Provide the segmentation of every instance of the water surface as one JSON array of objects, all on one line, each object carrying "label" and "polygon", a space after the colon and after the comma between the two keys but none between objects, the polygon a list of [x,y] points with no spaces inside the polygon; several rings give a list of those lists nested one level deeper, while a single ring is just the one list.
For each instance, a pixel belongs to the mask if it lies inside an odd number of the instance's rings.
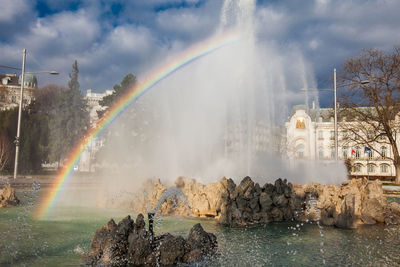
[{"label": "water surface", "polygon": [[[187,236],[189,230],[196,222],[201,222],[206,231],[211,231],[217,235],[219,246],[220,255],[201,264],[206,266],[323,266],[400,266],[400,226],[379,225],[362,227],[356,230],[345,230],[332,227],[323,227],[316,224],[307,224],[294,222],[272,223],[263,226],[242,228],[227,228],[218,226],[214,221],[166,217],[157,217],[155,229],[156,234],[167,232]],[[37,196],[31,191],[18,191],[18,196],[23,200],[23,205],[15,208],[0,209],[0,265],[33,266],[71,266],[84,264],[83,257],[88,251],[94,232],[112,217],[117,222],[131,212],[124,210],[117,210],[83,207],[58,207],[51,213],[51,217],[43,221],[36,221],[31,217]],[[395,201],[400,202],[398,198],[389,198],[389,201]]]}]

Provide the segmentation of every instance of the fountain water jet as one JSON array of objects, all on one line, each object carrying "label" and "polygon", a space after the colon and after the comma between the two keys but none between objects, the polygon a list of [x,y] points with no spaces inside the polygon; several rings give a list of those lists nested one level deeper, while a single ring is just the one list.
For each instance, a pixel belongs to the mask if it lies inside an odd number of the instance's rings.
[{"label": "fountain water jet", "polygon": [[[304,87],[316,87],[312,69],[297,48],[289,46],[281,47],[272,41],[261,42],[258,36],[255,12],[256,1],[227,1],[223,5],[221,13],[221,22],[214,35],[230,31],[240,32],[243,37],[241,41],[219,50],[181,69],[173,75],[162,81],[131,107],[110,127],[102,162],[117,168],[104,171],[106,188],[110,185],[107,180],[110,175],[118,175],[121,184],[137,184],[139,180],[155,177],[171,181],[180,176],[193,177],[202,182],[214,181],[223,176],[233,177],[236,181],[247,174],[261,182],[278,177],[285,177],[293,181],[299,179],[300,174],[290,168],[282,157],[280,149],[284,144],[281,138],[282,133],[276,125],[282,124],[287,118],[289,107],[293,102],[289,95],[301,95],[298,89]],[[309,177],[302,182],[306,182],[315,177]]]}]

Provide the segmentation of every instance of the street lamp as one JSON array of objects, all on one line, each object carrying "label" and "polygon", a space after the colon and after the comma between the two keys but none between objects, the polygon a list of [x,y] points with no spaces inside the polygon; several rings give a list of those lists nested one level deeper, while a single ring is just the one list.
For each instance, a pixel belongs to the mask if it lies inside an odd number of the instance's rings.
[{"label": "street lamp", "polygon": [[13,69],[17,70],[21,70],[21,82],[20,97],[18,115],[17,131],[17,135],[15,141],[16,150],[15,153],[14,176],[15,180],[17,176],[18,167],[18,163],[20,136],[20,130],[22,111],[23,100],[24,82],[24,78],[25,74],[35,74],[48,73],[54,75],[60,74],[58,72],[54,71],[47,71],[29,72],[25,72],[26,50],[27,49],[23,49],[23,53],[22,68],[18,68],[1,65],[0,66],[0,67]]}]

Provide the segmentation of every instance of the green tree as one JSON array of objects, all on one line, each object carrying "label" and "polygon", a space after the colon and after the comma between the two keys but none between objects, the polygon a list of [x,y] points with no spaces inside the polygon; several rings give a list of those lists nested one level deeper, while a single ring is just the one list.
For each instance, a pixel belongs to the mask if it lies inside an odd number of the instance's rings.
[{"label": "green tree", "polygon": [[87,109],[87,105],[82,93],[79,89],[79,84],[78,80],[79,74],[78,64],[76,60],[72,66],[72,74],[70,74],[70,80],[68,83],[69,88],[61,92],[52,115],[52,117],[49,123],[50,137],[49,157],[50,161],[56,161],[60,163],[64,158],[68,156],[70,149],[74,147],[77,143],[83,137],[89,126],[89,114]]},{"label": "green tree", "polygon": [[56,114],[58,114],[57,110],[57,106],[60,98],[63,92],[68,88],[54,84],[48,84],[36,90],[34,100],[29,107],[29,118],[34,121],[39,130],[38,135],[36,141],[38,145],[37,149],[39,153],[38,155],[42,163],[51,161],[49,155],[52,144],[50,141],[50,126],[51,122],[55,119]]},{"label": "green tree", "polygon": [[11,147],[11,143],[5,133],[1,132],[3,133],[0,133],[0,172],[3,171],[11,160],[11,152],[12,148]]},{"label": "green tree", "polygon": [[[3,166],[3,171],[10,172],[13,170],[13,165],[14,161],[13,160],[15,156],[15,147],[13,143],[11,143],[15,140],[17,124],[18,108],[13,109],[0,111],[0,134],[3,138],[3,142],[7,142],[10,149],[8,151],[7,162],[8,163]],[[21,140],[22,142],[22,137]],[[22,146],[21,149],[22,151]]]},{"label": "green tree", "polygon": [[128,90],[133,87],[137,84],[137,80],[136,76],[130,73],[125,76],[121,82],[121,84],[115,84],[113,88],[114,90],[112,94],[104,97],[104,98],[98,103],[106,109],[99,111],[97,111],[99,118],[106,112],[109,107],[110,107],[124,95],[127,91]]},{"label": "green tree", "polygon": [[70,80],[68,83],[68,85],[69,89],[78,90],[79,92],[80,85],[78,79],[79,73],[78,64],[77,60],[75,60],[72,66],[72,72],[73,73],[69,74]]}]

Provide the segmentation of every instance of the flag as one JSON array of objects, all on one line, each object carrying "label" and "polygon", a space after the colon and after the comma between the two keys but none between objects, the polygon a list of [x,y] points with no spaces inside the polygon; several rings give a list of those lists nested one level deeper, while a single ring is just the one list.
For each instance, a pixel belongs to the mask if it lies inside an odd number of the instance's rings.
[{"label": "flag", "polygon": [[351,154],[356,154],[355,150],[353,149],[352,148]]},{"label": "flag", "polygon": [[364,149],[364,153],[370,152],[372,150],[368,147],[365,147]]}]

